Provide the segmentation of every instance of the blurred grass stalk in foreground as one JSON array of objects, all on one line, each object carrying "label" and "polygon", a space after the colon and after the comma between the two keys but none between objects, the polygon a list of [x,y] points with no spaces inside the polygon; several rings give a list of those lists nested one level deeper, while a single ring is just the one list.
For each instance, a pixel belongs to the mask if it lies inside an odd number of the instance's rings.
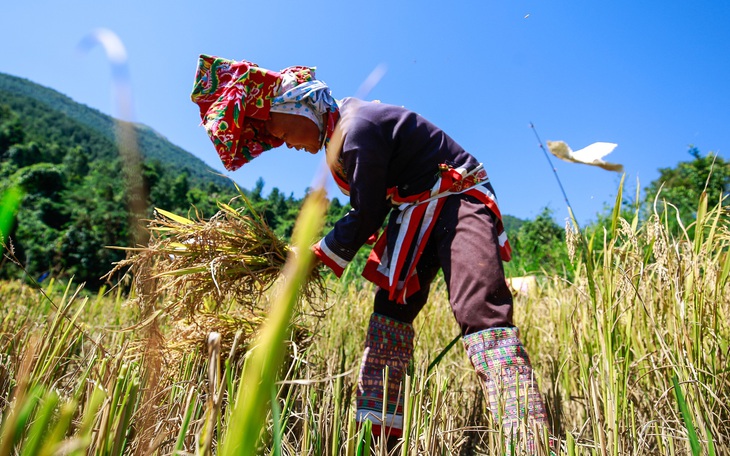
[{"label": "blurred grass stalk in foreground", "polygon": [[320,234],[327,204],[324,188],[318,188],[309,194],[298,218],[293,237],[293,244],[296,253],[290,255],[282,273],[283,281],[271,307],[267,320],[263,325],[246,362],[238,388],[236,399],[219,453],[224,456],[231,456],[243,454],[255,454],[267,413],[266,405],[271,397],[270,388],[275,382],[283,361],[285,352],[284,344],[289,332],[289,324],[296,305],[299,290],[306,282],[313,268],[314,256],[310,248],[311,243]]},{"label": "blurred grass stalk in foreground", "polygon": [[87,52],[97,44],[103,48],[111,67],[112,77],[112,97],[117,105],[117,113],[115,121],[116,138],[123,167],[123,171],[129,197],[128,201],[129,219],[131,231],[131,245],[135,246],[146,243],[147,234],[140,222],[145,216],[147,212],[147,192],[143,181],[142,162],[134,120],[132,88],[126,49],[122,41],[117,34],[108,29],[99,28],[92,31],[84,37],[78,45],[79,50]]},{"label": "blurred grass stalk in foreground", "polygon": [[23,198],[23,192],[18,186],[12,186],[5,189],[0,195],[0,245],[5,246],[7,237],[12,227],[16,212]]}]

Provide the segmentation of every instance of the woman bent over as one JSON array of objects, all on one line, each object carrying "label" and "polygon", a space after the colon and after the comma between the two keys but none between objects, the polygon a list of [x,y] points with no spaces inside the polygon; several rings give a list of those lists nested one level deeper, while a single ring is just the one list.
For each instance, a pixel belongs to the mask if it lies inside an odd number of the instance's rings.
[{"label": "woman bent over", "polygon": [[[403,401],[400,383],[413,353],[413,322],[428,299],[430,286],[440,268],[448,289],[450,305],[461,330],[467,354],[485,386],[491,412],[511,439],[522,420],[532,428],[546,425],[546,413],[526,350],[513,323],[513,298],[505,279],[502,261],[510,260],[510,246],[505,234],[494,190],[482,165],[442,130],[415,112],[396,106],[350,98],[334,100],[326,83],[316,79],[313,67],[290,67],[278,72],[260,68],[248,61],[235,61],[203,55],[199,60],[192,100],[199,105],[203,124],[227,170],[235,170],[268,149],[284,145],[314,154],[324,148],[334,181],[349,198],[352,209],[313,248],[317,258],[339,276],[361,247],[377,238],[362,276],[377,285],[362,361],[357,393],[357,422],[372,421],[376,436],[383,425],[390,436],[400,436],[403,425]],[[383,369],[389,367],[387,415],[383,417]],[[534,448],[533,438],[528,436],[528,447]],[[379,232],[387,217],[386,229]]]}]

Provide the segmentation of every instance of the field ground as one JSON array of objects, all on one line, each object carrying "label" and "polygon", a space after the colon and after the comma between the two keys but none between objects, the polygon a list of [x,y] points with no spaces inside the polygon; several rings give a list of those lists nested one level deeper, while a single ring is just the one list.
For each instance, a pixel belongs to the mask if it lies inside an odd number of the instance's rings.
[{"label": "field ground", "polygon": [[[369,285],[351,278],[329,283],[327,299],[314,307],[328,307],[322,320],[309,315],[308,305],[297,307],[279,381],[248,389],[238,378],[249,354],[271,349],[262,343],[252,350],[252,334],[264,315],[242,314],[237,307],[197,317],[198,323],[161,317],[158,325],[139,326],[137,308],[121,293],[92,294],[53,282],[40,289],[15,282],[0,283],[0,409],[3,419],[0,435],[0,456],[22,454],[231,454],[217,448],[242,433],[232,398],[264,394],[263,407],[255,411],[266,419],[250,429],[260,434],[258,454],[305,455],[363,454],[367,439],[353,426],[354,390],[373,290]],[[602,241],[592,240],[588,255],[574,257],[576,277],[571,283],[558,277],[538,276],[537,289],[516,298],[515,315],[549,410],[552,434],[561,440],[560,454],[611,455],[730,455],[730,306],[728,241],[730,236],[722,216],[711,211],[700,220],[692,238],[672,239],[655,218],[639,228],[619,218]],[[412,370],[404,387],[411,414],[405,438],[389,454],[496,454],[502,446],[501,434],[486,412],[482,390],[459,341],[428,373],[428,367],[459,332],[440,281],[426,310],[416,319],[416,349]],[[373,454],[386,455],[385,445],[372,441]],[[212,330],[222,334],[219,342],[207,338]]]}]

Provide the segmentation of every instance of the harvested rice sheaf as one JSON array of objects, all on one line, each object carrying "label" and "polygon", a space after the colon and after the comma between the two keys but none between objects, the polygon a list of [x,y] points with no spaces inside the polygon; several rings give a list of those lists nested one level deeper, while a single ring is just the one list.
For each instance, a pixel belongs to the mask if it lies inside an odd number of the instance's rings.
[{"label": "harvested rice sheaf", "polygon": [[[241,326],[248,326],[245,332],[253,334],[266,310],[265,294],[277,281],[291,249],[287,243],[276,235],[242,195],[243,207],[237,208],[219,202],[219,212],[209,219],[183,217],[160,209],[155,209],[155,218],[149,221],[150,240],[147,247],[133,249],[134,255],[118,263],[110,275],[123,269],[132,274],[136,296],[135,302],[140,308],[140,326],[163,317],[170,317],[179,323],[185,321],[199,329],[193,333],[201,335],[215,327],[208,328],[212,315],[217,315],[219,321],[239,322]],[[301,293],[300,312],[319,316],[323,310],[316,307],[316,302],[321,302],[325,291],[324,282],[319,269],[315,269]]]}]

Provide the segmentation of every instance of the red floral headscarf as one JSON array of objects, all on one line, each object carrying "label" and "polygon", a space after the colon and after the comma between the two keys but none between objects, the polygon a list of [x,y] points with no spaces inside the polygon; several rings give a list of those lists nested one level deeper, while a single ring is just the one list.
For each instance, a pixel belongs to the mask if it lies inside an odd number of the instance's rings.
[{"label": "red floral headscarf", "polygon": [[225,168],[230,171],[236,170],[269,149],[282,145],[283,141],[268,134],[263,123],[270,118],[272,100],[282,94],[283,75],[293,75],[296,79],[296,84],[303,84],[314,80],[314,68],[297,66],[290,67],[278,72],[261,68],[249,61],[235,61],[207,55],[200,55],[191,100],[199,106],[202,122],[222,161]]}]

